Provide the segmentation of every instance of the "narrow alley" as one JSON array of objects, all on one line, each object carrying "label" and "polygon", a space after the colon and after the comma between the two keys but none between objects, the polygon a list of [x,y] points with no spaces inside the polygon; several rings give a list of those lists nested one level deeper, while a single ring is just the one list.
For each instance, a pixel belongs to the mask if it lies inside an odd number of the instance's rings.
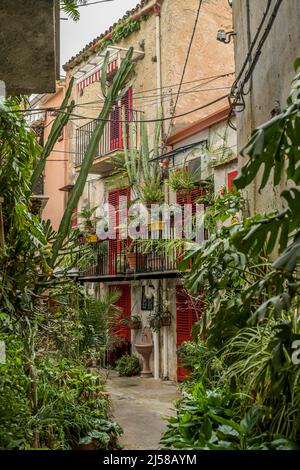
[{"label": "narrow alley", "polygon": [[163,417],[172,415],[172,404],[179,396],[178,387],[172,382],[164,382],[153,379],[143,379],[139,377],[120,377],[112,370],[107,385],[107,389],[112,396],[114,418],[124,430],[124,434],[120,439],[120,443],[124,448],[124,450],[151,450],[159,448],[159,442],[163,432],[166,428],[166,424]]}]

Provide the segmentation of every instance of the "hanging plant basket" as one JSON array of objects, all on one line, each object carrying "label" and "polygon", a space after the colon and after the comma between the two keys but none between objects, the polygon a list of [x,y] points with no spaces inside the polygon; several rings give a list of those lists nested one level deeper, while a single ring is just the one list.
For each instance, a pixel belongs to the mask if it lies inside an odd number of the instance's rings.
[{"label": "hanging plant basket", "polygon": [[161,326],[163,327],[167,327],[171,325],[171,317],[164,317],[166,318],[162,318],[161,321]]},{"label": "hanging plant basket", "polygon": [[139,320],[135,320],[137,321],[132,321],[130,325],[130,328],[133,330],[140,330],[142,326],[142,322]]}]

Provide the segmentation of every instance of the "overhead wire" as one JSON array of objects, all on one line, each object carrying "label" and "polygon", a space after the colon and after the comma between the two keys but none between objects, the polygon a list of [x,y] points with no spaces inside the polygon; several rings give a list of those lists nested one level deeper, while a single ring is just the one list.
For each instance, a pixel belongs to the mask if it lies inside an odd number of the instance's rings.
[{"label": "overhead wire", "polygon": [[[199,3],[193,28],[192,33],[188,47],[188,48],[184,65],[180,82],[177,96],[175,102],[173,110],[173,114],[175,115],[177,104],[178,104],[179,96],[184,78],[189,59],[197,27],[203,0],[199,0]],[[175,118],[172,118],[170,122],[169,127],[165,141],[167,141],[168,137],[170,134],[173,122]]]},{"label": "overhead wire", "polygon": [[[253,56],[252,55],[257,42],[264,25],[270,9],[271,4],[271,0],[268,0],[267,6],[250,47],[244,62],[236,79],[232,86],[229,96],[230,110],[228,119],[228,123],[230,127],[236,130],[235,126],[232,122],[232,117],[235,112],[242,112],[246,107],[244,96],[250,92],[245,93],[245,86],[251,78],[260,56],[266,40],[269,35],[282,3],[282,0],[277,0],[265,29],[263,33]],[[248,70],[244,73],[248,64],[249,64]],[[244,78],[242,78],[244,74]]]}]

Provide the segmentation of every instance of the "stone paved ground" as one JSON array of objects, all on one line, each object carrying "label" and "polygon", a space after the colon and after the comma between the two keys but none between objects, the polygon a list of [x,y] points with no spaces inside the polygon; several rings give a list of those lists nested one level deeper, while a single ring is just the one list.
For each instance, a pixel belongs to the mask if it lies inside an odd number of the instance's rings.
[{"label": "stone paved ground", "polygon": [[122,377],[118,377],[115,372],[110,372],[107,384],[107,390],[111,394],[113,405],[113,411],[115,419],[124,430],[124,435],[119,439],[125,450],[154,450],[159,448],[159,440],[166,427],[166,423],[162,419],[163,416],[170,416],[172,413],[172,402],[180,396],[176,384],[148,378],[132,377],[128,378]]}]

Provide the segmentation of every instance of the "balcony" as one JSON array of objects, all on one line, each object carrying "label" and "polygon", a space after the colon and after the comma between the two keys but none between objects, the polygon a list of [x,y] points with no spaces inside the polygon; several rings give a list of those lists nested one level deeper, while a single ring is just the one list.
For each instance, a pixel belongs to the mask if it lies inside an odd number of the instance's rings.
[{"label": "balcony", "polygon": [[[95,174],[105,174],[111,171],[113,167],[112,157],[124,149],[122,130],[121,113],[122,115],[121,107],[118,106],[112,111],[110,120],[105,124],[103,135],[100,141],[98,151],[93,163],[90,173]],[[75,166],[79,168],[83,161],[85,153],[93,132],[97,124],[97,120],[93,120],[82,126],[76,130],[76,147]],[[129,109],[126,109],[126,120],[134,122],[133,131],[133,136],[134,142],[129,142],[129,130],[128,133],[128,146],[130,145],[137,149],[138,141],[139,131],[142,114],[141,112]]]},{"label": "balcony", "polygon": [[146,254],[142,253],[140,245],[135,245],[130,255],[130,260],[128,256],[128,240],[106,240],[95,243],[94,250],[94,263],[86,270],[80,272],[80,282],[104,282],[139,279],[158,278],[171,278],[178,277],[178,267],[177,269],[178,257],[175,252],[173,254],[154,251],[154,250]]}]

